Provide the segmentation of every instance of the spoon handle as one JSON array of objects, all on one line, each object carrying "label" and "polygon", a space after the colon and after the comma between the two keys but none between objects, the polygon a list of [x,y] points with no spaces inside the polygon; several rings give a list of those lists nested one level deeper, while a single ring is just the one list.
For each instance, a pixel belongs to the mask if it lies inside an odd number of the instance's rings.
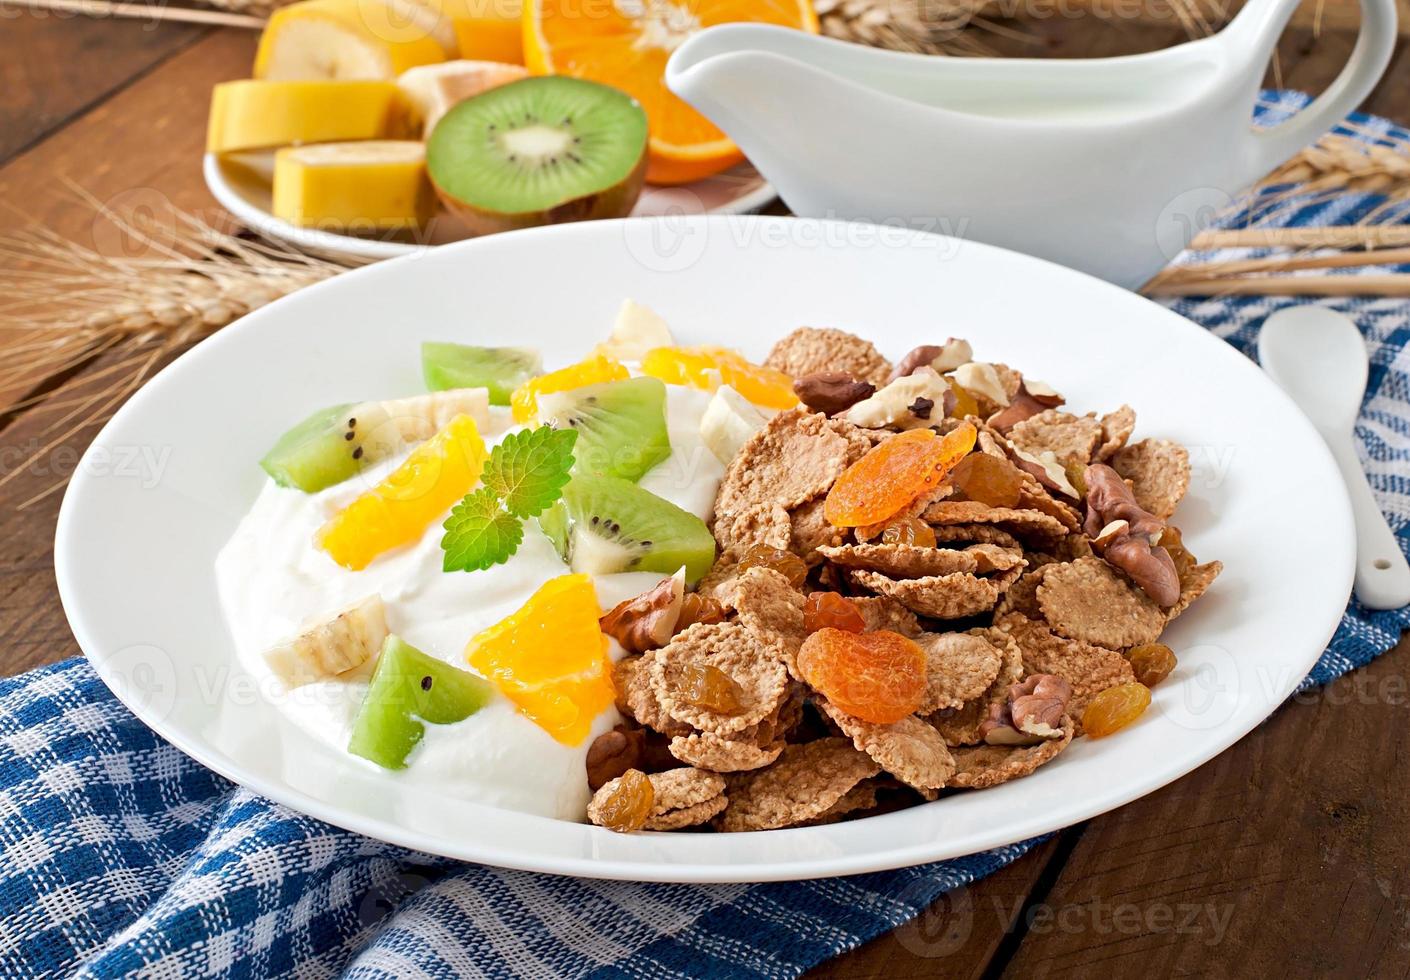
[{"label": "spoon handle", "polygon": [[1327,439],[1344,478],[1354,513],[1357,542],[1357,555],[1354,590],[1363,605],[1372,609],[1395,609],[1410,603],[1410,567],[1393,532],[1388,525],[1371,490],[1364,471],[1349,437]]}]

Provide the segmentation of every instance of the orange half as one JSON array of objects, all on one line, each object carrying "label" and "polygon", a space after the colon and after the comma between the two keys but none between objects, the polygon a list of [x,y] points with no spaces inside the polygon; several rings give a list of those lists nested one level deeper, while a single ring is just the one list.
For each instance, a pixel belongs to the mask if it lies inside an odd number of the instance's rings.
[{"label": "orange half", "polygon": [[818,19],[809,0],[538,0],[526,0],[524,7],[524,62],[534,74],[565,74],[614,86],[637,98],[647,114],[650,133],[647,181],[659,184],[684,183],[717,173],[743,160],[743,155],[724,133],[668,89],[663,79],[668,56],[690,35],[710,26],[733,22],[762,22],[818,33]]}]

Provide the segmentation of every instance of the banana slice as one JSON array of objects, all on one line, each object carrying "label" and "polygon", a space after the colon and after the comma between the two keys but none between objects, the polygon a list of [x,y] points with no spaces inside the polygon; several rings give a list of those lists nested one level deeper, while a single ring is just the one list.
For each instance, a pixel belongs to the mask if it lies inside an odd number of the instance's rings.
[{"label": "banana slice", "polygon": [[397,82],[407,100],[420,114],[423,125],[423,138],[428,138],[436,123],[447,110],[459,102],[500,85],[528,77],[528,71],[521,66],[485,61],[455,60],[432,65],[419,66],[402,73]]},{"label": "banana slice", "polygon": [[400,89],[390,81],[277,81],[243,80],[217,84],[213,89],[206,150],[212,153],[267,149],[299,143],[396,138],[414,135],[412,112]]},{"label": "banana slice", "polygon": [[459,414],[470,416],[482,432],[490,429],[489,394],[486,388],[460,388],[392,400],[364,402],[347,411],[348,419],[355,419],[355,432],[359,434],[363,457],[369,463],[385,458],[412,444],[423,442],[442,429]]},{"label": "banana slice", "polygon": [[254,78],[271,80],[350,79],[393,79],[411,67],[445,61],[448,48],[436,39],[436,24],[431,22],[423,6],[407,0],[303,0],[275,10],[260,39],[254,67]]},{"label": "banana slice", "polygon": [[364,231],[421,228],[434,216],[438,201],[426,173],[424,144],[418,141],[372,141],[330,143],[280,149],[276,155],[273,185],[273,211],[276,216],[299,226],[341,230]]},{"label": "banana slice", "polygon": [[265,652],[266,662],[289,688],[337,678],[363,665],[380,650],[388,634],[384,605],[379,595],[372,595],[292,639]]},{"label": "banana slice", "polygon": [[771,415],[750,402],[728,385],[722,385],[715,393],[701,418],[700,431],[703,443],[723,464],[728,465],[754,433],[765,425]]},{"label": "banana slice", "polygon": [[664,319],[647,307],[627,298],[620,309],[608,339],[596,348],[598,352],[622,361],[639,362],[649,350],[659,347],[672,347],[675,342]]}]

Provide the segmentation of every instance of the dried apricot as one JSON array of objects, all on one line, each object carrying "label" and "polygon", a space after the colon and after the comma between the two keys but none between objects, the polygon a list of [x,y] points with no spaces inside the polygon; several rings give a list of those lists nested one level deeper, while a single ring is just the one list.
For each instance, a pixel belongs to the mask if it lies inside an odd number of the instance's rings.
[{"label": "dried apricot", "polygon": [[937,539],[934,531],[928,524],[916,517],[906,516],[888,523],[882,531],[881,539],[884,544],[901,544],[919,547],[936,547]]},{"label": "dried apricot", "polygon": [[980,412],[977,400],[969,391],[958,384],[953,377],[946,376],[946,380],[955,397],[955,404],[950,413],[951,417],[963,419],[967,416],[979,416]]},{"label": "dried apricot", "polygon": [[860,611],[851,601],[838,593],[825,591],[811,593],[807,598],[804,608],[804,627],[806,632],[811,634],[825,628],[832,628],[852,633],[861,633],[865,631],[866,623]]},{"label": "dried apricot", "polygon": [[676,686],[679,696],[689,704],[723,715],[736,715],[742,710],[741,689],[738,683],[724,671],[710,664],[692,663],[684,668]]},{"label": "dried apricot", "polygon": [[597,808],[597,819],[601,826],[617,832],[631,832],[641,829],[651,814],[655,802],[653,786],[645,773],[636,769],[630,769],[621,776],[618,786]]},{"label": "dried apricot", "polygon": [[834,527],[851,527],[880,523],[897,514],[924,493],[937,485],[953,467],[973,448],[978,433],[973,424],[966,421],[942,438],[930,429],[911,430],[886,439],[841,474],[824,501],[824,516]]},{"label": "dried apricot", "polygon": [[738,565],[738,572],[741,574],[750,568],[757,567],[769,568],[784,575],[795,588],[800,588],[808,576],[808,566],[804,560],[788,551],[763,545],[756,545],[747,550]]},{"label": "dried apricot", "polygon": [[839,709],[859,719],[878,724],[894,723],[912,714],[921,704],[926,692],[926,657],[920,647],[908,638],[889,631],[856,634],[832,628],[824,628],[808,636],[798,654],[797,663],[804,680]]},{"label": "dried apricot", "polygon": [[949,474],[949,481],[959,495],[950,499],[962,499],[984,503],[992,507],[1013,508],[1018,506],[1025,481],[1022,473],[1011,462],[988,453],[979,452],[970,454],[960,461]]},{"label": "dried apricot", "polygon": [[718,600],[695,593],[690,593],[684,596],[680,613],[675,626],[675,632],[679,633],[689,626],[698,623],[710,624],[723,622],[728,617],[725,608]]},{"label": "dried apricot", "polygon": [[1088,704],[1083,714],[1082,722],[1085,733],[1096,738],[1109,735],[1134,722],[1147,708],[1151,702],[1150,690],[1142,683],[1127,683],[1101,691]]},{"label": "dried apricot", "polygon": [[1149,643],[1132,648],[1127,655],[1136,679],[1148,689],[1163,680],[1173,671],[1177,664],[1177,660],[1172,650],[1166,645],[1159,643]]}]

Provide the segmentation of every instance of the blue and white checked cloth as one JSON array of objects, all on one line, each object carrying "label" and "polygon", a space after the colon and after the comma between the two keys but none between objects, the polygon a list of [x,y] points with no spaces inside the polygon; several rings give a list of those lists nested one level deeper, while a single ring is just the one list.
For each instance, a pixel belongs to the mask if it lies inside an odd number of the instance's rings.
[{"label": "blue and white checked cloth", "polygon": [[[944,892],[990,873],[1025,853],[1034,841],[908,870],[823,881],[757,885],[681,886],[581,881],[460,864],[401,850],[330,827],[235,787],[158,739],[122,707],[80,658],[0,682],[0,974],[6,977],[232,976],[465,977],[795,977],[809,967],[911,919]],[[1370,385],[1357,433],[1377,497],[1406,548],[1410,529],[1410,302],[1348,298],[1327,303],[1357,319],[1373,352]],[[1304,686],[1324,683],[1388,650],[1410,624],[1410,609],[1373,613],[1354,604]],[[1249,353],[1264,317],[1291,299],[1182,300],[1173,307]],[[1351,195],[1332,204],[1290,211],[1284,224],[1350,222],[1378,201]],[[1264,121],[1302,105],[1303,96],[1270,94]],[[1392,131],[1384,120],[1356,118],[1360,137]]]}]

